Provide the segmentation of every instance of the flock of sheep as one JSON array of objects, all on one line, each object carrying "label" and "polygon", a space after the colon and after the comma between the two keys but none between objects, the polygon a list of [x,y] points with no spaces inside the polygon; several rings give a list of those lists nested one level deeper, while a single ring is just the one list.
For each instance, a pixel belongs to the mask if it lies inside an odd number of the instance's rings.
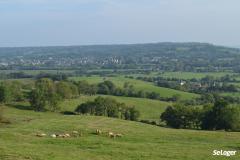
[{"label": "flock of sheep", "polygon": [[[71,135],[70,133],[58,134],[51,134],[50,137],[55,138],[62,138],[77,137],[82,136],[82,134],[77,131],[72,131]],[[44,133],[37,133],[36,136],[39,137],[45,137],[48,135]]]},{"label": "flock of sheep", "polygon": [[[81,133],[77,131],[72,131],[70,135],[70,133],[56,134],[51,134],[50,137],[55,138],[64,138],[77,137],[82,136],[82,133]],[[123,137],[123,134],[119,133],[108,132],[104,132],[98,129],[96,129],[95,134],[98,135],[106,135],[111,138]],[[37,133],[36,136],[39,137],[44,137],[48,136],[47,134],[43,133]]]},{"label": "flock of sheep", "polygon": [[[123,135],[119,133],[107,132],[107,135],[112,138],[120,137],[124,136]],[[97,135],[101,135],[105,132],[100,131],[102,130],[97,129],[96,132]]]}]

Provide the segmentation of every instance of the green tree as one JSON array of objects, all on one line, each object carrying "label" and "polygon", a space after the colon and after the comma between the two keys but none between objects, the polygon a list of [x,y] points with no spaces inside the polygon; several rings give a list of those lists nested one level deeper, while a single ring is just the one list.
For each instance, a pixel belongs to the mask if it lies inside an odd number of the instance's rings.
[{"label": "green tree", "polygon": [[56,93],[54,84],[52,80],[44,78],[44,79],[37,80],[35,85],[35,89],[32,90],[29,98],[31,106],[37,111],[43,111],[48,109],[52,111],[55,111],[60,108],[57,106],[60,99],[57,95]]},{"label": "green tree", "polygon": [[22,89],[23,86],[21,82],[17,81],[13,81],[7,85],[9,85],[10,92],[12,93],[10,93],[12,98],[11,99],[15,101],[21,101],[25,98],[24,97]]},{"label": "green tree", "polygon": [[30,103],[32,107],[35,111],[44,111],[47,104],[47,101],[45,96],[43,92],[39,89],[35,89],[31,91],[29,98]]},{"label": "green tree", "polygon": [[80,81],[76,83],[75,83],[78,88],[78,90],[79,94],[94,95],[96,94],[98,90],[98,86],[96,85],[90,84],[86,81]]},{"label": "green tree", "polygon": [[110,94],[114,94],[115,92],[116,87],[113,82],[109,81],[105,81],[103,82],[98,84],[98,93],[103,94],[108,94],[106,95]]},{"label": "green tree", "polygon": [[0,122],[2,122],[4,118],[3,115],[3,107],[4,106],[0,105]]},{"label": "green tree", "polygon": [[0,103],[6,103],[10,101],[11,101],[12,96],[11,95],[9,87],[6,85],[1,84],[0,87]]},{"label": "green tree", "polygon": [[167,125],[174,128],[199,128],[201,123],[200,121],[201,119],[201,111],[197,108],[190,106],[185,106],[181,104],[175,104],[177,105],[167,107],[167,109],[162,113],[160,117],[162,121],[166,122]]},{"label": "green tree", "polygon": [[139,111],[134,108],[136,107],[130,107],[129,111],[130,115],[130,120],[133,121],[137,121],[140,116],[140,112]]},{"label": "green tree", "polygon": [[56,91],[57,93],[61,98],[68,99],[72,98],[72,90],[70,84],[67,82],[59,81],[61,82],[56,83]]},{"label": "green tree", "polygon": [[239,130],[240,128],[240,111],[238,106],[233,106],[229,105],[226,101],[219,99],[221,100],[216,101],[214,105],[214,106],[209,105],[204,107],[204,111],[202,121],[202,127],[203,129],[214,130],[219,130],[223,129],[228,130]]}]

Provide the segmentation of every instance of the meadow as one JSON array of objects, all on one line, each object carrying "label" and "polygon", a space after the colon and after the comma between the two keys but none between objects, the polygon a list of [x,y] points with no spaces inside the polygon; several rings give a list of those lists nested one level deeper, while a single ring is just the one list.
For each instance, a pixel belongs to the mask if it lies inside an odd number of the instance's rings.
[{"label": "meadow", "polygon": [[22,72],[29,75],[37,75],[41,73],[57,74],[58,73],[72,73],[76,70],[0,70],[0,73],[4,73],[7,74],[11,73]]},{"label": "meadow", "polygon": [[[41,113],[28,110],[23,110],[12,107],[4,107],[5,115],[12,124],[1,124],[0,137],[0,160],[7,160],[81,160],[131,160],[195,160],[217,159],[222,160],[227,159],[234,160],[238,160],[240,155],[229,157],[220,156],[216,157],[212,156],[213,150],[240,150],[239,145],[240,134],[232,132],[224,132],[188,130],[172,129],[149,125],[141,123],[103,117],[89,116],[68,116],[57,113]],[[78,131],[82,133],[82,137],[60,138],[52,138],[48,135],[55,133],[70,133],[74,130]],[[110,131],[123,134],[123,137],[114,139],[110,138],[105,135],[94,135],[95,129],[100,129],[105,132]],[[45,133],[49,136],[43,137],[37,137],[35,133]]]},{"label": "meadow", "polygon": [[[106,96],[102,95],[100,96],[106,97],[110,97],[118,101],[119,102],[124,103],[129,106],[133,106],[138,110],[140,111],[140,119],[144,119],[151,120],[159,121],[160,114],[165,110],[167,106],[171,105],[171,103],[155,100],[146,99],[142,98],[121,97],[113,96]],[[62,111],[73,111],[75,110],[77,106],[85,102],[90,101],[97,97],[98,96],[81,96],[80,98],[68,100],[63,101],[60,105]]]},{"label": "meadow", "polygon": [[112,81],[115,85],[119,87],[123,87],[124,83],[127,82],[128,82],[133,85],[136,89],[137,90],[141,90],[151,92],[155,92],[160,94],[160,96],[165,97],[171,97],[174,95],[181,95],[181,98],[184,99],[190,99],[198,97],[198,95],[196,94],[185,92],[167,88],[155,86],[153,83],[141,81],[141,80],[132,79],[123,77],[124,76],[110,77],[91,76],[89,77],[71,77],[70,79],[74,80],[75,81],[85,80],[92,84],[96,84],[102,82],[106,80],[108,80]]},{"label": "meadow", "polygon": [[232,75],[235,73],[229,72],[206,72],[202,73],[190,72],[164,72],[158,75],[168,78],[173,78],[184,79],[188,80],[186,79],[191,79],[196,78],[194,79],[199,79],[203,78],[207,76],[212,76],[216,78],[218,78],[222,77],[226,75]]}]

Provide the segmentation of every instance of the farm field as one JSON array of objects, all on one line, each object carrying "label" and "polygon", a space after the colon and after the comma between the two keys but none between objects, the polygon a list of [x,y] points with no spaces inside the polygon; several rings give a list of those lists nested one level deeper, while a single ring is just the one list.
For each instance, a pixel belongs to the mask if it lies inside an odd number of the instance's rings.
[{"label": "farm field", "polygon": [[165,97],[172,97],[172,96],[177,94],[181,95],[182,99],[190,99],[198,97],[198,95],[196,94],[185,92],[167,88],[162,87],[158,87],[153,84],[149,82],[145,82],[140,80],[131,79],[120,76],[116,77],[106,77],[93,76],[89,77],[71,77],[71,79],[76,81],[85,80],[89,82],[90,83],[94,84],[108,80],[112,81],[115,85],[122,88],[125,82],[129,82],[131,84],[138,90],[142,90],[150,92],[155,92],[160,94],[160,96]]},{"label": "farm field", "polygon": [[[238,160],[240,157],[239,153],[238,155],[226,158],[221,156],[216,157],[212,156],[213,150],[239,150],[239,142],[240,136],[238,133],[230,132],[201,131],[163,128],[155,126],[143,124],[141,123],[103,117],[87,116],[66,116],[56,113],[41,113],[28,110],[22,110],[14,108],[4,107],[6,115],[12,123],[7,125],[2,125],[0,132],[0,160],[52,160],[103,160],[140,160],[197,160],[214,159],[225,160],[223,159]],[[76,130],[84,134],[80,137],[74,138],[52,138],[48,135],[55,133],[68,133],[74,130]],[[97,128],[105,132],[110,131],[124,134],[122,138],[111,139],[105,135],[97,135],[93,134]],[[49,136],[43,137],[37,137],[35,133],[45,133]]]}]

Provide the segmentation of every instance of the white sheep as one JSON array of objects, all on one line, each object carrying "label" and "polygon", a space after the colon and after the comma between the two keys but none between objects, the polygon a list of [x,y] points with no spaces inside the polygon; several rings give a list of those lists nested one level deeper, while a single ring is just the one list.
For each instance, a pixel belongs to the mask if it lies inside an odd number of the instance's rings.
[{"label": "white sheep", "polygon": [[52,134],[51,136],[52,138],[56,138],[57,137],[56,134]]}]

